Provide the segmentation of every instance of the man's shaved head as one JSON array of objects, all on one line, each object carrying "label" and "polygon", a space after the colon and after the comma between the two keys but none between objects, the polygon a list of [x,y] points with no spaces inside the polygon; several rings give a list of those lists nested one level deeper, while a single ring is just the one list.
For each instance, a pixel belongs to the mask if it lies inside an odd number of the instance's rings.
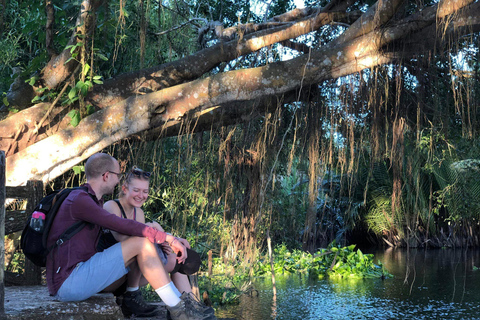
[{"label": "man's shaved head", "polygon": [[108,171],[115,171],[116,159],[109,155],[105,153],[96,153],[90,157],[87,161],[85,165],[85,171],[87,180],[94,178],[98,178]]}]

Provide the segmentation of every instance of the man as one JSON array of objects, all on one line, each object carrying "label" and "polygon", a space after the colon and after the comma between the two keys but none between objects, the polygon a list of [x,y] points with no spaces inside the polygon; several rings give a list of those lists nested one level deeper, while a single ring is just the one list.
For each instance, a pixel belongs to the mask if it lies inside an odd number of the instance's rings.
[{"label": "man", "polygon": [[[90,156],[85,165],[85,169],[88,191],[80,189],[72,191],[60,206],[48,236],[47,244],[50,248],[65,230],[78,221],[85,221],[91,224],[85,227],[72,238],[53,249],[48,256],[46,265],[47,277],[47,283],[50,294],[62,301],[78,301],[86,299],[104,289],[120,278],[127,274],[129,265],[136,261],[144,276],[167,306],[170,316],[173,320],[200,319],[215,319],[215,316],[203,315],[189,305],[188,301],[180,299],[181,295],[172,283],[159,258],[154,243],[168,242],[179,255],[178,260],[181,264],[187,258],[186,249],[181,242],[171,235],[133,220],[122,219],[104,210],[102,196],[113,192],[121,177],[120,168],[117,160],[107,154],[99,153]],[[101,252],[96,253],[96,244],[102,227],[124,234],[132,237]]]}]

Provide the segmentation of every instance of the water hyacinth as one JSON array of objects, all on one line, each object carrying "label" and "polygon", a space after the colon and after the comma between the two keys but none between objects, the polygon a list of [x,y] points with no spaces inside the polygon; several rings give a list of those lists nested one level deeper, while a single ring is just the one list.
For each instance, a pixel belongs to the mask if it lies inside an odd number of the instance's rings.
[{"label": "water hyacinth", "polygon": [[[314,254],[298,250],[289,251],[284,244],[275,249],[274,258],[274,269],[276,274],[301,273],[306,273],[321,278],[325,277],[336,278],[383,278],[391,276],[379,260],[376,265],[373,260],[373,254],[363,254],[360,249],[355,250],[355,245],[344,247],[332,245],[328,248],[320,249]],[[256,274],[266,274],[271,273],[271,268],[268,259],[258,261],[256,268]]]}]

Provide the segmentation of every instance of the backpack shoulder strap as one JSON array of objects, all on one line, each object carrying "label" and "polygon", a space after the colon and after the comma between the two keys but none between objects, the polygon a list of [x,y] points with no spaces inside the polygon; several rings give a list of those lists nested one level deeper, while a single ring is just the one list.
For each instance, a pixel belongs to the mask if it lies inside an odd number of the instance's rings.
[{"label": "backpack shoulder strap", "polygon": [[[47,241],[48,235],[56,215],[61,205],[71,192],[78,189],[81,189],[87,193],[93,200],[93,195],[88,192],[88,188],[84,186],[79,186],[81,187],[67,188],[63,189],[57,193],[52,201],[52,206],[49,212],[49,214],[45,223],[44,232],[42,238],[42,243],[45,248],[47,248],[47,253],[52,249],[47,247]],[[88,223],[84,221],[78,221],[66,230],[62,234],[58,240],[57,239],[56,245],[59,245],[59,242],[63,243],[64,241],[68,240],[85,227]]]}]

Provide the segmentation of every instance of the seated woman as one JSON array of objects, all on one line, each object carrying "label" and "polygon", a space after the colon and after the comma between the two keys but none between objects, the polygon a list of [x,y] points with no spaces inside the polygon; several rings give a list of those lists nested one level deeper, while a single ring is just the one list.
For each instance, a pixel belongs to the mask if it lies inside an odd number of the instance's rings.
[{"label": "seated woman", "polygon": [[[156,248],[167,272],[169,272],[172,280],[175,285],[187,301],[189,301],[189,306],[197,310],[206,315],[213,315],[215,310],[202,304],[193,295],[188,276],[197,272],[200,266],[201,262],[199,255],[195,251],[191,250],[188,241],[182,238],[177,238],[173,241],[180,241],[187,249],[187,260],[183,263],[178,263],[177,259],[177,255],[167,243],[161,244]],[[121,188],[119,199],[109,201],[104,204],[104,209],[120,217],[127,219],[132,219],[145,224],[145,218],[144,213],[141,207],[148,198],[150,173],[142,170],[134,166],[126,175]],[[136,263],[133,268],[131,267],[126,279],[115,284],[118,287],[117,294],[123,294],[123,300],[121,304],[122,312],[127,316],[134,314],[137,316],[151,316],[154,311],[154,307],[149,306],[143,301],[139,287],[146,285],[146,281]],[[128,236],[109,230],[103,230],[103,234],[100,238],[98,246],[98,252],[118,242],[126,240]],[[156,222],[148,222],[146,224],[158,229],[164,231],[162,227]],[[126,292],[120,292],[126,289]]]}]

